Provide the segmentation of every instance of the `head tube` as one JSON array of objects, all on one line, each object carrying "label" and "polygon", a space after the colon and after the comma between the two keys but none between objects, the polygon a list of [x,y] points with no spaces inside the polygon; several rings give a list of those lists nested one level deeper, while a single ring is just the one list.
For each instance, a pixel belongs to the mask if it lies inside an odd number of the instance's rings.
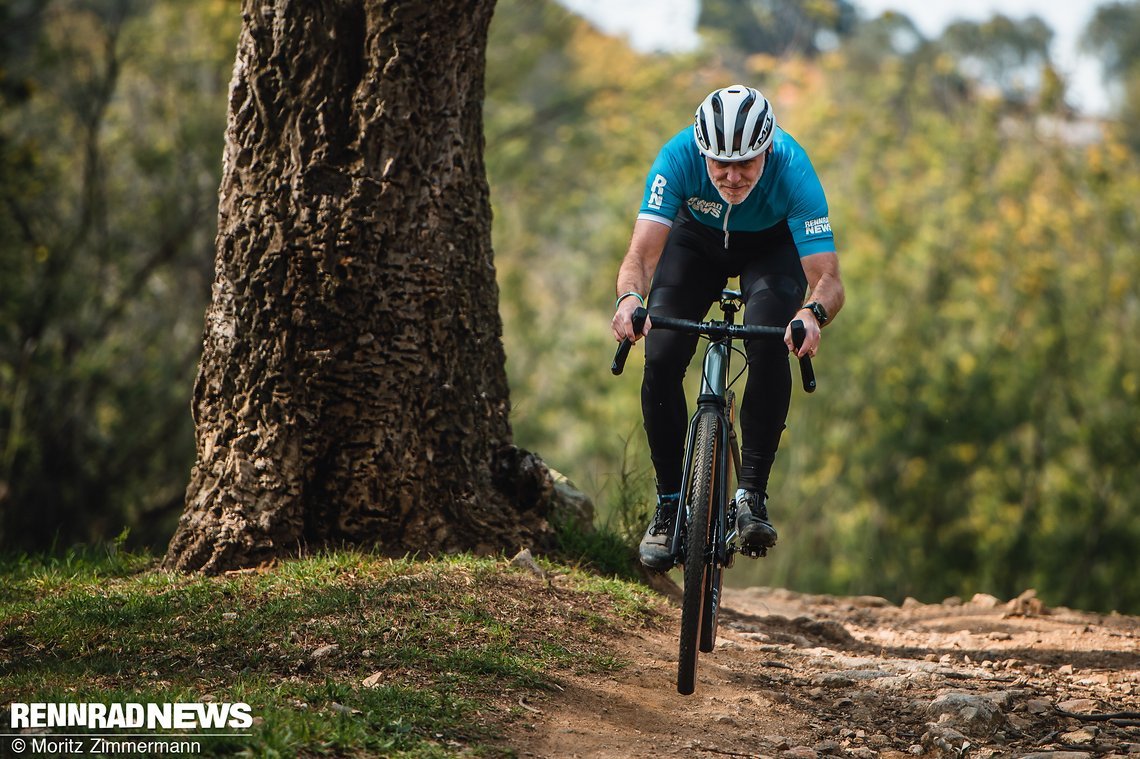
[{"label": "head tube", "polygon": [[725,343],[713,340],[706,351],[703,364],[700,396],[713,395],[724,398],[726,391],[726,386],[729,367],[729,353]]}]

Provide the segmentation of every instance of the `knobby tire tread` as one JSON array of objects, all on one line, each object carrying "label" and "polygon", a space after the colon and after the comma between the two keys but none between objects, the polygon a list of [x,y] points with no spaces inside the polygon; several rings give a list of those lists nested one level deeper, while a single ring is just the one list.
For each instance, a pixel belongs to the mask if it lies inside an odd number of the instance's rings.
[{"label": "knobby tire tread", "polygon": [[703,414],[697,425],[689,480],[690,486],[688,501],[689,507],[686,529],[684,576],[677,685],[679,694],[690,695],[695,689],[696,670],[706,591],[709,585],[708,574],[711,569],[706,559],[713,503],[716,460],[719,437],[719,418],[714,412]]},{"label": "knobby tire tread", "polygon": [[[725,568],[720,559],[714,557],[706,569],[701,629],[699,639],[699,649],[701,653],[713,652],[718,629],[720,598]],[[709,537],[708,542],[711,550],[720,555],[721,547],[719,543],[727,526],[719,523],[726,518],[721,501],[723,494],[716,486],[722,464],[718,457],[714,457],[713,484],[708,488],[711,495],[710,502]],[[719,416],[714,431],[717,450],[722,442],[722,432]]]}]

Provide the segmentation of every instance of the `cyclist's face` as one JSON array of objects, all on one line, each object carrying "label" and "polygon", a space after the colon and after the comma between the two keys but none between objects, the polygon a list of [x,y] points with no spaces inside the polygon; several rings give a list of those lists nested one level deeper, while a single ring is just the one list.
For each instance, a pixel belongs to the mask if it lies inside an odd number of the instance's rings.
[{"label": "cyclist's face", "polygon": [[735,205],[743,202],[757,183],[765,165],[766,153],[761,154],[745,161],[727,162],[705,157],[709,176],[722,198],[727,202]]}]

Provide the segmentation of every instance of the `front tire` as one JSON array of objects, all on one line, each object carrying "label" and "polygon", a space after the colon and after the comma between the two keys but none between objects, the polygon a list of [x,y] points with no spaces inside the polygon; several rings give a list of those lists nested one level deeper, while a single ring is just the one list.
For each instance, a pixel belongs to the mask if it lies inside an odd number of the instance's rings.
[{"label": "front tire", "polygon": [[719,587],[719,577],[712,577],[711,533],[716,471],[717,451],[720,441],[720,417],[712,411],[700,416],[696,426],[688,493],[683,495],[686,499],[687,507],[684,576],[677,685],[679,694],[690,695],[695,689],[695,675],[704,614],[708,604],[706,598],[714,579]]},{"label": "front tire", "polygon": [[711,561],[706,570],[706,586],[703,601],[702,623],[700,633],[700,640],[699,651],[707,654],[713,650],[717,635],[723,578],[724,566],[716,561]]}]

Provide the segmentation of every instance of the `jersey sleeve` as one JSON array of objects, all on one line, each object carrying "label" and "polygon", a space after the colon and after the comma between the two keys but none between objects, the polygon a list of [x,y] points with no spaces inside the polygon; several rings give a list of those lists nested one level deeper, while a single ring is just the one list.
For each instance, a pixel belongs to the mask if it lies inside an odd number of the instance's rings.
[{"label": "jersey sleeve", "polygon": [[797,248],[798,253],[801,258],[817,253],[835,251],[836,247],[830,221],[827,201],[821,182],[805,156],[793,188],[789,195],[787,222]]},{"label": "jersey sleeve", "polygon": [[684,141],[691,141],[690,130],[685,130],[662,147],[647,176],[642,203],[637,218],[649,220],[671,226],[684,201],[684,184],[686,180],[684,157],[679,152]]}]

